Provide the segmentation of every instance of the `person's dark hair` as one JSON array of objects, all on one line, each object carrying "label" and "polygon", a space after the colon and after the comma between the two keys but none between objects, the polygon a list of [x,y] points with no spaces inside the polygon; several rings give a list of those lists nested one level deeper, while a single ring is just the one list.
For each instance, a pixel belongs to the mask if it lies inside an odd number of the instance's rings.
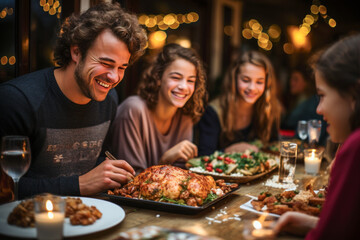
[{"label": "person's dark hair", "polygon": [[75,45],[79,47],[82,58],[85,58],[88,50],[100,33],[107,29],[111,30],[115,36],[126,44],[131,55],[130,59],[130,63],[134,62],[137,58],[143,54],[145,47],[147,38],[145,33],[139,24],[136,15],[125,12],[118,3],[113,4],[109,3],[101,3],[89,9],[79,16],[73,14],[62,24],[56,44],[54,52],[54,59],[57,65],[61,67],[66,67],[71,61],[70,46]]},{"label": "person's dark hair", "polygon": [[316,56],[312,60],[313,69],[319,72],[329,86],[337,90],[341,96],[349,95],[355,99],[355,110],[353,114],[350,118],[350,125],[353,130],[360,127],[360,50],[360,34],[350,36],[343,39],[334,44],[326,50]]},{"label": "person's dark hair", "polygon": [[257,51],[246,51],[240,55],[231,65],[224,78],[222,91],[219,97],[220,101],[220,105],[223,110],[222,122],[224,122],[223,131],[227,138],[231,140],[234,138],[235,126],[236,119],[234,119],[238,110],[236,107],[236,102],[239,97],[237,82],[240,72],[241,66],[247,63],[253,64],[253,65],[264,68],[266,75],[265,89],[263,94],[256,102],[254,106],[254,114],[253,119],[254,123],[250,134],[260,139],[264,143],[268,143],[270,139],[273,125],[275,125],[279,130],[280,122],[280,104],[277,98],[276,91],[276,78],[273,66],[268,58],[263,54]]},{"label": "person's dark hair", "polygon": [[193,120],[193,122],[197,122],[204,111],[204,101],[206,101],[207,94],[206,89],[206,75],[203,64],[195,50],[189,48],[185,48],[177,44],[167,44],[144,73],[138,88],[137,94],[146,101],[149,108],[152,109],[157,105],[162,76],[165,70],[171,63],[177,59],[183,59],[193,64],[196,69],[196,80],[194,93],[181,110],[185,115],[189,115]]}]

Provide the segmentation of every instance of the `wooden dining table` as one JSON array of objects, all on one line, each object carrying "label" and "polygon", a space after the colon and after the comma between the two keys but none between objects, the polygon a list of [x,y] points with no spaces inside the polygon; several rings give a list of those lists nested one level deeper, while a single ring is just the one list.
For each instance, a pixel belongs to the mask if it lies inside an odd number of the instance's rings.
[{"label": "wooden dining table", "polygon": [[[267,190],[275,194],[283,191],[284,189],[269,187],[264,185],[265,181],[278,173],[275,171],[265,176],[248,183],[241,184],[240,188],[225,198],[207,209],[195,214],[191,214],[173,213],[164,211],[145,209],[140,206],[137,207],[127,206],[117,202],[124,210],[126,215],[123,221],[114,227],[98,232],[68,239],[79,239],[96,240],[100,239],[109,240],[113,240],[117,238],[121,232],[134,228],[141,228],[149,226],[157,226],[178,231],[183,231],[206,236],[216,237],[220,239],[243,239],[244,222],[255,220],[259,218],[258,214],[242,209],[239,207],[251,199],[246,195],[256,196],[261,192]],[[298,162],[296,167],[295,182],[298,186],[298,190],[303,190],[307,184],[313,184],[314,190],[319,189],[328,183],[328,161],[322,160],[321,169],[319,174],[315,176],[304,174],[304,162]],[[304,238],[286,233],[282,233],[275,238],[278,239],[287,240],[300,239]],[[15,239],[12,238],[0,235],[1,239]],[[96,198],[107,200],[106,197],[101,197],[97,196]],[[219,221],[208,221],[215,218]],[[221,221],[226,218],[226,221]]]}]

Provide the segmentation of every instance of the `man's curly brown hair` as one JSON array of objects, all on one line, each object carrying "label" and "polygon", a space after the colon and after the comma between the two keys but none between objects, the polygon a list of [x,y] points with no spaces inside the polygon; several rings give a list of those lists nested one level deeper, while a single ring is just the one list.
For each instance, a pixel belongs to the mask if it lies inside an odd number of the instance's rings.
[{"label": "man's curly brown hair", "polygon": [[74,14],[71,16],[62,24],[56,44],[54,52],[54,61],[61,67],[66,67],[71,61],[70,46],[76,45],[79,47],[82,58],[85,58],[88,50],[100,33],[107,29],[111,30],[115,36],[126,44],[131,55],[130,59],[130,63],[134,62],[139,57],[143,54],[145,48],[147,37],[145,32],[141,27],[138,22],[136,15],[124,11],[118,3],[113,4],[109,3],[101,3],[89,9],[79,16]]},{"label": "man's curly brown hair", "polygon": [[195,124],[199,120],[204,111],[204,103],[207,99],[206,82],[206,74],[201,60],[195,50],[189,48],[185,48],[177,44],[167,44],[157,56],[148,69],[144,73],[138,88],[137,94],[146,101],[149,108],[153,109],[158,102],[158,98],[162,76],[165,70],[171,63],[177,59],[183,59],[192,63],[196,69],[196,80],[194,93],[181,110],[185,115],[189,115]]}]

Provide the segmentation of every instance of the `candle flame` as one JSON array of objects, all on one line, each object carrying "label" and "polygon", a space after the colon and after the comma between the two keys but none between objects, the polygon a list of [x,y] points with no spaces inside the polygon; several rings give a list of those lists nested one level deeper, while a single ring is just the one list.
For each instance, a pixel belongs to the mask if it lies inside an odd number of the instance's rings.
[{"label": "candle flame", "polygon": [[256,220],[254,222],[253,220],[253,225],[255,229],[261,229],[262,227],[262,223],[261,225],[260,221]]},{"label": "candle flame", "polygon": [[311,154],[311,158],[315,158],[315,150],[312,150]]},{"label": "candle flame", "polygon": [[52,211],[53,209],[53,205],[51,201],[49,200],[47,200],[46,203],[46,207],[47,211]]},{"label": "candle flame", "polygon": [[48,217],[49,219],[53,219],[54,217],[54,216],[53,212],[48,212]]}]

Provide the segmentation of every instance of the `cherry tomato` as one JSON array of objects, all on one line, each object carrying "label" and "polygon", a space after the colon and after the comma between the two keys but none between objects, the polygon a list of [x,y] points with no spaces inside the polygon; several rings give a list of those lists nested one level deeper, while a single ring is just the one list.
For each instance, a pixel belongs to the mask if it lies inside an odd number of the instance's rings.
[{"label": "cherry tomato", "polygon": [[223,160],[223,157],[222,156],[218,156],[217,159],[219,160]]},{"label": "cherry tomato", "polygon": [[216,168],[216,171],[220,173],[224,172],[223,171],[222,169],[218,168]]}]

